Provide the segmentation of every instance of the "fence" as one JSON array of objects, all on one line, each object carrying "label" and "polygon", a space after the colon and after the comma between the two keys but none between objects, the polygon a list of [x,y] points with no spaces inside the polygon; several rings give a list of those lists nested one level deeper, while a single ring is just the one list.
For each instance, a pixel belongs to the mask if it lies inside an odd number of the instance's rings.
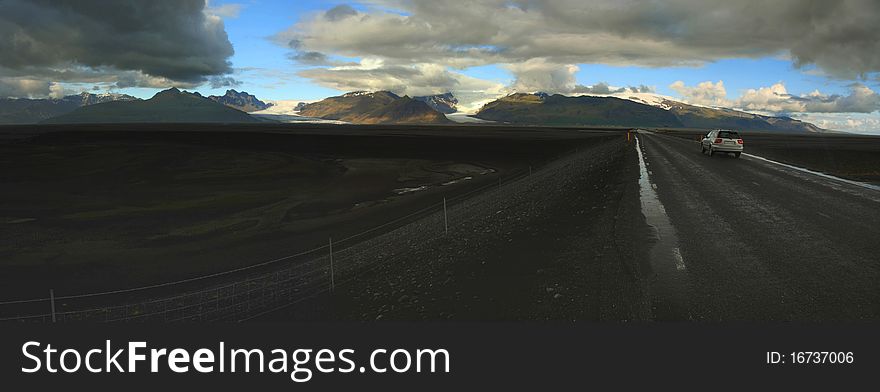
[{"label": "fence", "polygon": [[[606,141],[582,150],[575,151],[546,164],[538,170],[529,169],[496,184],[490,184],[352,236],[330,242],[324,246],[230,271],[144,287],[89,294],[0,302],[0,321],[13,322],[95,322],[144,321],[174,322],[185,321],[240,321],[252,319],[326,292],[353,279],[366,270],[393,262],[407,262],[406,253],[449,235],[468,235],[489,226],[495,216],[508,209],[513,209],[522,217],[532,214],[540,214],[542,200],[571,181],[577,181],[584,171],[592,169],[621,148],[621,143]],[[201,288],[185,289],[203,283]]]}]

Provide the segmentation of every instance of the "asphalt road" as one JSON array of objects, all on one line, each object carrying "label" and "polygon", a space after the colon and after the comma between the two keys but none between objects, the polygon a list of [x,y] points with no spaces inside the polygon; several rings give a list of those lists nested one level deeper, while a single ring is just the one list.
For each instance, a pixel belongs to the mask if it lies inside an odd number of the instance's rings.
[{"label": "asphalt road", "polygon": [[[744,155],[738,160],[731,155],[717,154],[713,157],[702,155],[698,142],[641,131],[639,140],[650,183],[662,206],[645,204],[644,188],[642,195],[643,210],[649,223],[656,228],[654,245],[650,256],[654,278],[649,284],[655,319],[716,320],[791,320],[795,321],[876,320],[880,315],[880,191],[819,176]],[[671,229],[663,224],[664,215],[671,224]]]}]

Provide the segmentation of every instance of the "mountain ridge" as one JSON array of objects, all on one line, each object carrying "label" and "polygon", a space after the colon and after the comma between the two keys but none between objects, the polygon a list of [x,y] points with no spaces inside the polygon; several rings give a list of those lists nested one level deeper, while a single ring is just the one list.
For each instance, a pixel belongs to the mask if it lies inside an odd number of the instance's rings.
[{"label": "mountain ridge", "polygon": [[344,94],[340,96],[330,97],[320,101],[303,105],[299,112],[303,116],[365,124],[445,124],[453,122],[442,113],[432,108],[427,103],[406,96],[402,97],[388,91],[357,91]]},{"label": "mountain ridge", "polygon": [[674,115],[663,109],[615,97],[580,96],[570,97],[558,94],[549,95],[542,93],[533,94],[527,93],[514,93],[486,104],[475,114],[477,118],[499,122],[526,124],[606,126],[678,127],[683,125]]},{"label": "mountain ridge", "polygon": [[213,95],[206,97],[214,101],[225,105],[248,113],[267,109],[274,105],[262,101],[255,96],[244,91],[239,92],[233,89],[229,89],[223,96],[217,96]]},{"label": "mountain ridge", "polygon": [[109,102],[138,100],[138,98],[129,95],[112,93],[98,94],[83,92],[79,94],[69,95],[59,98],[45,98],[41,99],[19,98],[6,98],[0,99],[0,124],[28,124],[37,123],[46,119],[71,112],[80,107]]},{"label": "mountain ridge", "polygon": [[124,101],[116,101],[80,107],[69,113],[44,120],[40,123],[52,124],[67,123],[147,123],[162,122],[239,123],[261,122],[261,120],[250,116],[246,113],[209,99],[196,92],[190,93],[173,87],[156,93],[152,98],[146,100]]},{"label": "mountain ridge", "polygon": [[725,108],[714,108],[692,105],[664,98],[652,101],[629,99],[613,96],[599,96],[585,95],[577,96],[551,95],[544,93],[514,93],[486,104],[475,114],[477,118],[499,122],[526,124],[630,126],[681,128],[730,128],[749,131],[767,131],[809,133],[828,132],[812,124],[791,118],[759,115]]},{"label": "mountain ridge", "polygon": [[446,92],[448,93],[425,96],[417,96],[412,98],[424,102],[434,109],[444,114],[449,114],[457,112],[458,99],[450,92]]}]

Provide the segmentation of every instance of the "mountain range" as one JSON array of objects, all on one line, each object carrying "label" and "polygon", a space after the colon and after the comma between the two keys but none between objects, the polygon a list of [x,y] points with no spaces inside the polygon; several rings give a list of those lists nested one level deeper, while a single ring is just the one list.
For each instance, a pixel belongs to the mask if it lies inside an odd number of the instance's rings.
[{"label": "mountain range", "polygon": [[754,114],[723,108],[712,108],[690,105],[679,102],[666,100],[662,103],[688,128],[721,128],[754,131],[799,132],[815,133],[827,131],[812,124],[787,117],[777,117]]},{"label": "mountain range", "polygon": [[76,95],[69,95],[59,99],[52,98],[44,99],[12,98],[0,99],[0,124],[27,124],[40,122],[46,119],[71,112],[80,107],[109,102],[139,100],[131,95],[109,93],[105,94],[95,94],[84,92]]},{"label": "mountain range", "polygon": [[233,89],[228,89],[224,96],[209,96],[208,98],[214,101],[239,110],[250,113],[256,111],[264,110],[272,106],[272,104],[264,102],[258,99],[255,96],[243,91],[239,92]]},{"label": "mountain range", "polygon": [[[827,132],[815,125],[787,117],[767,116],[723,108],[714,108],[687,104],[654,94],[641,93],[616,96],[569,96],[537,92],[511,94],[487,103],[469,120],[528,125],[644,127],[663,128],[671,127],[704,129],[713,128],[727,128],[740,130],[803,133]],[[92,94],[86,92],[57,99],[0,99],[0,124],[53,123],[170,122],[242,122],[283,121],[269,116],[250,116],[245,112],[262,112],[275,109],[272,103],[267,103],[250,94],[230,89],[224,95],[204,97],[197,92],[192,93],[171,88],[145,100],[122,94]],[[294,112],[291,116],[306,122],[313,121],[343,122],[366,124],[452,124],[451,118],[456,118],[458,99],[451,93],[416,97],[400,96],[388,91],[357,91],[311,103],[283,101]]]},{"label": "mountain range", "polygon": [[80,107],[68,113],[47,119],[41,122],[54,124],[65,123],[157,123],[180,122],[223,123],[245,123],[262,122],[258,118],[250,116],[244,112],[214,101],[199,94],[181,91],[175,87],[156,93],[152,98],[145,100],[116,101]]},{"label": "mountain range", "polygon": [[498,99],[483,106],[476,114],[477,118],[499,122],[535,125],[570,125],[603,126],[662,127],[681,127],[682,123],[669,111],[656,107],[618,98],[588,96],[570,97],[557,94],[556,95],[516,93]]},{"label": "mountain range", "polygon": [[804,132],[823,132],[824,130],[812,124],[786,117],[775,117],[753,114],[730,109],[702,107],[665,99],[653,102],[637,99],[626,99],[608,96],[566,96],[557,94],[551,95],[543,93],[516,93],[498,99],[483,106],[473,117],[481,119],[506,123],[536,125],[613,126],[671,128],[675,127],[692,128],[726,128],[749,131]]},{"label": "mountain range", "polygon": [[365,124],[441,124],[452,123],[444,114],[434,109],[425,102],[411,98],[407,96],[402,97],[387,91],[367,92],[359,91],[324,99],[318,102],[303,105],[299,112],[303,116]]}]

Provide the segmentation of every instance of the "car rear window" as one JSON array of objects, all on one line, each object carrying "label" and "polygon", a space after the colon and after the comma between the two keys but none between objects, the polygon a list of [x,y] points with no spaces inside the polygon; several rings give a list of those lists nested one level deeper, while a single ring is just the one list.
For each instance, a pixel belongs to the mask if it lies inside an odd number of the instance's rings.
[{"label": "car rear window", "polygon": [[741,138],[738,132],[732,131],[719,131],[718,136],[720,138],[736,139],[740,139]]}]

